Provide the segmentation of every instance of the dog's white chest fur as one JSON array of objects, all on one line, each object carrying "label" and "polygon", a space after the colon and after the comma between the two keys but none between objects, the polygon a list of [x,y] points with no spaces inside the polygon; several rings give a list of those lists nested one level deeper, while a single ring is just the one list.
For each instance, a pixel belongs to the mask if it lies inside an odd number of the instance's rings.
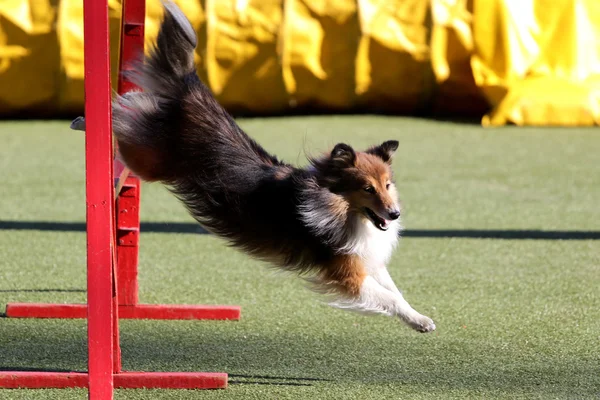
[{"label": "dog's white chest fur", "polygon": [[401,226],[399,221],[393,221],[387,231],[382,231],[375,227],[370,221],[365,218],[357,218],[353,224],[353,228],[345,246],[340,250],[347,254],[355,254],[360,256],[364,261],[369,274],[380,268],[384,268],[389,260],[398,241],[398,234]]}]

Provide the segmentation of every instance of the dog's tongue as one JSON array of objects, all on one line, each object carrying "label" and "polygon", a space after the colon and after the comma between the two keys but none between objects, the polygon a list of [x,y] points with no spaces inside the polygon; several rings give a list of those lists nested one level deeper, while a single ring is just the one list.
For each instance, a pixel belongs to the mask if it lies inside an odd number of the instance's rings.
[{"label": "dog's tongue", "polygon": [[387,229],[391,221],[390,221],[383,219],[382,220],[382,227]]}]

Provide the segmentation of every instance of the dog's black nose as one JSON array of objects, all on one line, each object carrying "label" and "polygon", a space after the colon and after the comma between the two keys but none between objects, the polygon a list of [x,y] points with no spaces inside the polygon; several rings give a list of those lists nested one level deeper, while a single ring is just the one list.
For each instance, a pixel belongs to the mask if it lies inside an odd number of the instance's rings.
[{"label": "dog's black nose", "polygon": [[399,218],[400,214],[400,211],[398,210],[393,210],[389,212],[389,216],[391,220],[395,220]]}]

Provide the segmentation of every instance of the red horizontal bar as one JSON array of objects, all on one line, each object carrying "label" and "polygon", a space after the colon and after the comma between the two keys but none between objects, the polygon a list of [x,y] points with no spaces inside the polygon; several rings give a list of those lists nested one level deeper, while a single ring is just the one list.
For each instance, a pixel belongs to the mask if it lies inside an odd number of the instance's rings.
[{"label": "red horizontal bar", "polygon": [[[119,318],[124,319],[149,319],[172,320],[239,320],[241,315],[241,308],[237,306],[215,305],[155,305],[140,304],[132,306],[119,305]],[[6,316],[12,318],[86,318],[87,312],[87,305],[83,304],[60,304],[38,303],[9,303],[6,307]]]},{"label": "red horizontal bar", "polygon": [[134,306],[119,305],[119,314],[121,318],[130,319],[164,319],[168,320],[175,319],[185,319],[192,320],[196,319],[203,320],[240,320],[241,308],[238,306],[212,305],[158,305],[139,304]]},{"label": "red horizontal bar", "polygon": [[[124,372],[113,375],[115,388],[128,389],[152,388],[163,389],[223,389],[227,387],[228,374],[224,373],[190,372]],[[46,372],[0,371],[0,388],[7,389],[14,389],[23,388],[34,389],[53,388],[58,389],[79,387],[88,388],[88,374],[72,372]]]},{"label": "red horizontal bar", "polygon": [[86,318],[87,314],[87,304],[57,304],[35,303],[8,303],[6,307],[6,316],[12,318]]},{"label": "red horizontal bar", "polygon": [[113,375],[115,388],[130,389],[152,388],[167,389],[223,389],[227,387],[228,374],[224,373],[192,372],[124,372]]},{"label": "red horizontal bar", "polygon": [[59,389],[81,387],[85,388],[88,387],[88,373],[62,372],[46,372],[0,371],[0,388],[14,389],[21,388],[39,389],[46,388],[55,388]]}]

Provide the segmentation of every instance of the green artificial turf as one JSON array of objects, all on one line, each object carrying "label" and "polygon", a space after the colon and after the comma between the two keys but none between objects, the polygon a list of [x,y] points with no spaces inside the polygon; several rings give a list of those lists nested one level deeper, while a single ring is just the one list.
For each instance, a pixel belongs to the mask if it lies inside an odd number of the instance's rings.
[{"label": "green artificial turf", "polygon": [[[305,152],[316,153],[342,140],[359,148],[393,138],[401,142],[394,166],[403,204],[406,233],[388,268],[412,306],[435,319],[438,330],[431,334],[417,334],[394,319],[351,314],[326,307],[293,276],[279,274],[208,235],[177,232],[192,222],[180,204],[159,184],[143,185],[141,218],[175,232],[142,232],[140,262],[140,298],[145,303],[240,304],[243,310],[240,322],[148,321],[122,321],[120,326],[125,370],[178,371],[224,371],[230,374],[230,388],[218,391],[117,390],[116,399],[584,399],[600,397],[600,131],[596,129],[483,129],[478,126],[404,118],[360,116],[243,119],[240,124],[267,148],[289,162],[305,164]],[[85,302],[85,233],[80,229],[85,218],[83,134],[69,131],[67,121],[43,122],[0,122],[0,313],[7,302]],[[84,320],[24,320],[0,318],[0,369],[39,369],[82,370],[86,369],[86,330]],[[0,399],[87,399],[84,390],[0,390]],[[57,222],[47,231],[40,222]]]}]

